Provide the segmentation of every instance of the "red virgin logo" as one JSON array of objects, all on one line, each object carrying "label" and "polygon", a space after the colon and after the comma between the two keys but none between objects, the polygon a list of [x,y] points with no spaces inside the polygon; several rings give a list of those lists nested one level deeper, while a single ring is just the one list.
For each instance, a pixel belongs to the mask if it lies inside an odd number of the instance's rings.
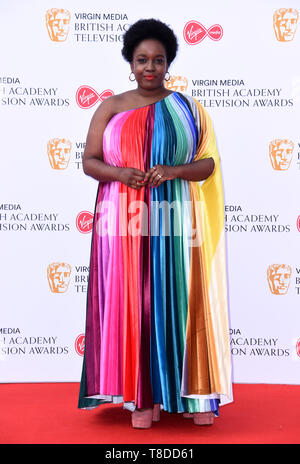
[{"label": "red virgin logo", "polygon": [[297,223],[296,221],[298,231],[300,232],[300,214],[297,219]]},{"label": "red virgin logo", "polygon": [[81,356],[85,355],[84,354],[85,342],[85,334],[81,334],[76,338],[75,343],[75,349],[77,354]]},{"label": "red virgin logo", "polygon": [[222,27],[218,24],[216,24],[207,29],[201,24],[197,21],[193,20],[186,23],[183,32],[184,40],[190,45],[195,45],[203,41],[206,36],[215,41],[219,41],[223,35],[223,31]]},{"label": "red virgin logo", "polygon": [[93,107],[98,101],[102,101],[111,96],[114,95],[113,91],[108,89],[103,91],[100,95],[96,90],[95,90],[91,87],[87,85],[83,85],[78,88],[76,94],[76,101],[79,107],[83,109],[87,109]]},{"label": "red virgin logo", "polygon": [[91,212],[87,211],[82,211],[77,215],[76,220],[76,226],[79,232],[83,233],[84,234],[91,232],[93,227],[93,215]]},{"label": "red virgin logo", "polygon": [[296,344],[296,352],[299,357],[300,357],[300,340],[299,338]]}]

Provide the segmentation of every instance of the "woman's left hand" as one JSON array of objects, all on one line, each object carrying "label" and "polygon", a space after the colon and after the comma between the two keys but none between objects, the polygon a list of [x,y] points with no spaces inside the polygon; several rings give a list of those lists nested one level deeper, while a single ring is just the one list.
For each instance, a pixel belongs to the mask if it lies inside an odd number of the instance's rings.
[{"label": "woman's left hand", "polygon": [[171,166],[163,165],[158,164],[158,165],[153,166],[145,175],[143,183],[146,184],[152,184],[152,187],[157,187],[167,180],[171,180],[175,178],[176,177],[175,172],[175,167]]}]

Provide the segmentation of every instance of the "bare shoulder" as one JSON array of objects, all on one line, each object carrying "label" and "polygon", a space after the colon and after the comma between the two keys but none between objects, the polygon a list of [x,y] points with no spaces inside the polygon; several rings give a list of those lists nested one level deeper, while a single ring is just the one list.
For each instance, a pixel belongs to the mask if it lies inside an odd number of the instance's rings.
[{"label": "bare shoulder", "polygon": [[115,101],[117,96],[113,95],[103,100],[96,110],[93,116],[94,121],[95,120],[102,119],[110,119],[114,113],[115,109],[116,103]]},{"label": "bare shoulder", "polygon": [[120,94],[113,95],[103,100],[96,110],[94,114],[92,119],[94,122],[103,121],[107,122],[116,114],[123,111],[124,107],[129,106],[133,98],[131,91],[128,91]]},{"label": "bare shoulder", "polygon": [[109,102],[112,106],[112,107],[114,114],[124,111],[125,111],[131,107],[134,106],[136,99],[136,91],[134,90],[130,90],[113,96],[106,100],[112,100]]}]

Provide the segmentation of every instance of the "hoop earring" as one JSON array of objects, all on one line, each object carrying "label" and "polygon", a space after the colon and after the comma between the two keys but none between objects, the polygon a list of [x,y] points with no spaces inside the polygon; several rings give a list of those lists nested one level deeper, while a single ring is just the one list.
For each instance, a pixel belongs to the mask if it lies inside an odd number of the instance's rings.
[{"label": "hoop earring", "polygon": [[[132,82],[136,81],[135,80],[135,77],[133,72],[131,72],[129,76],[129,80]],[[134,78],[132,80],[131,76],[133,73]]]},{"label": "hoop earring", "polygon": [[165,77],[164,79],[165,81],[169,81],[171,76],[170,75],[168,71],[167,70],[166,76],[168,73],[168,78]]}]

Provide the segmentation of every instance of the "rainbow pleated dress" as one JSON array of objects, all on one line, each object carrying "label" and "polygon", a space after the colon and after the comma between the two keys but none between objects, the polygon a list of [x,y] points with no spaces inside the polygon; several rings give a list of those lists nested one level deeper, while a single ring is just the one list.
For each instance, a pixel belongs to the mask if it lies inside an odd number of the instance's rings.
[{"label": "rainbow pleated dress", "polygon": [[96,407],[104,403],[122,403],[126,409],[149,408],[158,403],[167,412],[213,412],[218,416],[219,406],[232,401],[231,364],[229,336],[225,247],[223,191],[219,157],[211,121],[203,107],[191,97],[175,92],[154,104],[115,114],[108,123],[103,136],[104,161],[108,164],[121,167],[134,167],[145,172],[154,165],[181,165],[212,157],[215,163],[214,171],[207,180],[200,182],[177,179],[165,181],[157,189],[148,185],[137,191],[119,182],[99,183],[95,208],[91,250],[88,290],[84,357],[78,407],[83,409]]}]

